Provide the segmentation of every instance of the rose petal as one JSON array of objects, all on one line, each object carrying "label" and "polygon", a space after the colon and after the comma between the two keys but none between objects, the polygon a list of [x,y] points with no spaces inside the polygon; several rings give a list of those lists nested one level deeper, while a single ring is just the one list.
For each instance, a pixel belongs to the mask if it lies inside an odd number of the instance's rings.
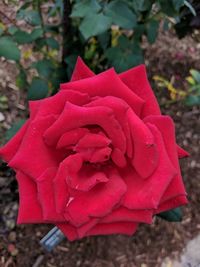
[{"label": "rose petal", "polygon": [[176,142],[175,137],[175,129],[173,121],[169,116],[149,116],[145,119],[146,123],[147,121],[155,125],[159,130],[162,134],[164,143],[165,144],[165,148],[173,165],[176,169],[177,170],[177,174],[173,179],[170,184],[162,198],[162,201],[165,201],[176,196],[181,195],[186,195],[185,189],[184,186],[181,175],[179,163],[178,159]]},{"label": "rose petal", "polygon": [[143,178],[148,178],[155,170],[158,164],[158,149],[153,136],[150,130],[130,108],[127,113],[127,117],[129,122],[130,129],[134,147],[134,152],[132,162],[133,167],[135,168],[139,175]]},{"label": "rose petal", "polygon": [[107,96],[105,97],[99,97],[93,98],[91,102],[85,105],[85,106],[89,107],[102,106],[108,107],[112,109],[114,113],[115,117],[118,121],[122,128],[126,138],[127,155],[130,157],[132,156],[132,144],[130,130],[128,123],[126,119],[126,114],[129,107],[125,101],[116,97],[111,96]]},{"label": "rose petal", "polygon": [[74,199],[71,201],[66,210],[69,214],[71,218],[71,223],[76,226],[80,226],[90,220],[90,216],[95,217],[100,217],[104,216],[109,213],[110,213],[114,206],[119,203],[122,197],[126,191],[126,186],[124,182],[114,170],[107,170],[108,174],[106,172],[106,176],[108,176],[109,180],[107,183],[97,185],[93,189],[88,192],[74,196]]},{"label": "rose petal", "polygon": [[79,238],[83,238],[89,230],[95,226],[100,220],[100,219],[95,218],[91,218],[90,221],[83,225],[78,228],[77,227],[77,231]]},{"label": "rose petal", "polygon": [[[128,165],[125,169],[119,170],[123,179],[127,186],[127,192],[124,198],[123,205],[130,209],[156,209],[158,206],[163,195],[173,178],[176,174],[176,171],[171,162],[166,152],[162,138],[161,134],[158,130],[154,125],[148,124],[148,126],[155,138],[156,143],[158,148],[159,158],[158,165],[154,173],[147,179],[143,179],[134,171],[135,170]],[[146,165],[143,166],[146,168]]]},{"label": "rose petal", "polygon": [[95,75],[87,66],[79,56],[77,59],[77,61],[75,67],[73,71],[72,78],[71,76],[71,81],[74,81],[83,79],[91,77]]},{"label": "rose petal", "polygon": [[46,116],[33,121],[30,123],[25,135],[23,136],[23,140],[17,152],[10,162],[9,161],[9,166],[16,169],[21,170],[35,179],[43,174],[45,170],[51,167],[57,167],[59,162],[63,156],[60,152],[59,155],[55,150],[45,145],[42,136],[44,132],[55,120],[55,116]]},{"label": "rose petal", "polygon": [[73,130],[72,130],[65,133],[61,136],[57,144],[57,147],[58,149],[67,147],[73,145],[77,144],[77,143],[81,137],[82,138],[87,132],[88,134],[89,130],[85,128],[78,128]]},{"label": "rose petal", "polygon": [[60,163],[58,171],[53,181],[54,187],[56,210],[58,213],[62,213],[65,209],[68,202],[70,198],[67,182],[68,179],[70,179],[69,175],[78,172],[82,165],[82,159],[80,155],[78,154],[77,154],[69,156]]},{"label": "rose petal", "polygon": [[118,148],[122,151],[125,152],[126,145],[125,141],[125,137],[120,125],[113,115],[112,109],[105,107],[83,107],[77,106],[67,102],[65,108],[59,117],[52,126],[47,129],[44,134],[44,138],[47,144],[51,145],[55,145],[62,134],[70,130],[77,128],[83,127],[89,125],[97,125],[101,127],[107,134],[113,145]]},{"label": "rose petal", "polygon": [[61,113],[65,106],[67,100],[68,101],[77,105],[83,105],[89,102],[89,95],[85,93],[82,93],[78,91],[66,90],[68,91],[60,91],[56,94],[50,97],[41,100],[35,101],[29,101],[30,108],[31,107],[36,106],[35,102],[38,104],[37,108],[33,108],[33,111],[31,108],[31,116],[35,117],[36,115],[39,116],[57,115]]},{"label": "rose petal", "polygon": [[19,195],[20,199],[19,202],[19,206],[17,222],[18,224],[27,223],[43,223],[45,222],[42,214],[42,210],[37,197],[37,187],[35,182],[29,177],[23,173],[21,172],[17,172],[16,177],[18,182],[19,190]]},{"label": "rose petal", "polygon": [[77,239],[78,239],[78,235],[75,227],[74,227],[68,223],[57,223],[56,225],[64,234],[68,239],[69,241],[73,241]]},{"label": "rose petal", "polygon": [[151,224],[152,223],[152,219],[153,211],[151,210],[131,210],[124,207],[120,207],[114,210],[109,214],[102,219],[101,220],[100,222],[103,223],[122,222],[139,222]]},{"label": "rose petal", "polygon": [[177,145],[177,148],[178,158],[182,158],[190,156],[190,154],[182,148],[181,147]]},{"label": "rose petal", "polygon": [[88,93],[91,97],[98,96],[104,97],[109,95],[118,97],[126,101],[130,106],[136,113],[136,114],[140,114],[143,106],[144,101],[139,97],[124,84],[113,69],[109,70],[101,73],[90,78],[84,79],[77,81],[65,83],[60,86],[61,90],[72,90],[79,91],[84,93]]},{"label": "rose petal", "polygon": [[188,201],[185,195],[180,195],[161,203],[158,208],[155,212],[157,214],[161,212],[170,210],[184,205],[188,203]]},{"label": "rose petal", "polygon": [[106,176],[103,172],[91,171],[89,171],[87,172],[84,167],[84,171],[83,171],[80,173],[73,177],[73,182],[71,182],[69,186],[74,189],[82,191],[86,191],[86,192],[90,190],[95,186],[100,183],[104,183],[108,182],[108,178]]},{"label": "rose petal", "polygon": [[6,144],[2,147],[0,149],[0,157],[1,157],[7,162],[9,162],[14,156],[18,150],[20,146],[24,135],[29,125],[29,119],[20,129],[12,139]]},{"label": "rose petal", "polygon": [[113,149],[113,151],[111,157],[113,161],[118,167],[123,168],[126,166],[127,162],[125,157],[123,153],[117,148]]},{"label": "rose petal", "polygon": [[107,147],[103,148],[100,148],[95,150],[91,157],[89,161],[92,163],[95,163],[104,162],[108,160],[109,160],[112,150],[111,148]]},{"label": "rose petal", "polygon": [[38,199],[43,210],[42,211],[44,220],[50,221],[53,222],[57,222],[61,221],[61,222],[65,221],[64,217],[56,212],[56,208],[54,196],[54,191],[53,180],[55,177],[57,172],[57,168],[48,168],[37,180]]},{"label": "rose petal", "polygon": [[106,137],[106,136],[98,134],[92,133],[86,133],[79,141],[76,147],[82,148],[99,147],[103,147],[108,146],[111,142],[111,140]]},{"label": "rose petal", "polygon": [[43,100],[38,100],[36,101],[30,101],[28,102],[29,106],[30,120],[33,120],[37,114],[41,104]]},{"label": "rose petal", "polygon": [[106,223],[98,224],[92,228],[92,229],[87,232],[86,236],[102,235],[119,234],[129,235],[129,236],[134,234],[137,229],[138,224],[137,223],[129,222],[119,222],[115,223]]},{"label": "rose petal", "polygon": [[133,68],[120,74],[119,76],[122,81],[137,95],[142,99],[145,101],[144,107],[143,107],[141,115],[141,119],[151,114],[152,115],[160,115],[160,109],[158,103],[149,83],[147,76],[146,71],[145,65],[140,65],[138,66]]}]

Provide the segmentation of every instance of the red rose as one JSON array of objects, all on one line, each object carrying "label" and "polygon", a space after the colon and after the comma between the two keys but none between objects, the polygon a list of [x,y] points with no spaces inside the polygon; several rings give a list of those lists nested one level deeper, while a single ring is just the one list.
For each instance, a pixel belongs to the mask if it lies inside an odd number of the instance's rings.
[{"label": "red rose", "polygon": [[153,215],[187,203],[186,194],[182,180],[179,166],[178,157],[187,156],[186,152],[176,145],[175,137],[174,124],[170,117],[161,115],[158,104],[148,82],[144,66],[142,65],[117,75],[113,68],[98,75],[94,75],[79,57],[70,83],[61,84],[61,90],[54,96],[37,101],[30,101],[30,118],[10,142],[0,150],[1,155],[16,172],[19,187],[20,203],[18,218],[18,223],[52,223],[58,226],[70,240],[78,239],[90,235],[121,233],[130,235],[134,233],[139,223],[151,223]]}]

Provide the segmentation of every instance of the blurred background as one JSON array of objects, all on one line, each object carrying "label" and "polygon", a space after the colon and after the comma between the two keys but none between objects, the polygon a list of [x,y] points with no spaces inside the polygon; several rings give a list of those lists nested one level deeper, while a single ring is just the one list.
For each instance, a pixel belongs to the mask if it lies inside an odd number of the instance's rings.
[{"label": "blurred background", "polygon": [[[87,267],[173,267],[173,259],[179,259],[183,249],[189,241],[198,236],[200,229],[200,164],[199,159],[200,107],[200,4],[199,0],[117,0],[110,1],[90,0],[57,0],[53,1],[37,0],[0,0],[0,146],[9,140],[23,124],[28,116],[28,101],[44,98],[56,93],[61,82],[69,81],[77,56],[81,56],[90,68],[97,74],[113,65],[118,73],[139,64],[146,63],[148,76],[161,108],[163,114],[170,114],[176,122],[177,142],[191,154],[191,158],[181,160],[182,172],[189,198],[190,204],[182,209],[183,217],[180,223],[168,222],[156,217],[152,225],[141,225],[137,233],[132,238],[120,235],[91,237],[71,243],[65,240],[50,253],[45,252],[39,245],[39,240],[53,227],[49,225],[24,225],[16,226],[16,219],[18,207],[18,190],[14,172],[4,163],[0,161],[0,266],[5,267],[17,266],[28,267],[57,267],[61,266],[70,267],[80,266]],[[168,215],[167,220],[173,220]],[[186,265],[193,267],[197,265]]]}]

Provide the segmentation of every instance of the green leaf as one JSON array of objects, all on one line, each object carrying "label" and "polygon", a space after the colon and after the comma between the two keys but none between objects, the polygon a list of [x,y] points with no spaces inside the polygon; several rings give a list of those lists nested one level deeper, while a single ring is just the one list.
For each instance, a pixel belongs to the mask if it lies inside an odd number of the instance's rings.
[{"label": "green leaf", "polygon": [[35,68],[38,72],[39,75],[45,78],[48,78],[52,72],[54,68],[54,67],[53,63],[49,60],[47,59],[42,59],[44,60],[37,61],[37,62],[32,64],[31,67]]},{"label": "green leaf", "polygon": [[28,32],[20,30],[17,30],[13,35],[13,39],[19,44],[30,43],[32,42],[32,40],[31,36]]},{"label": "green leaf", "polygon": [[139,44],[136,42],[134,42],[125,36],[123,35],[119,38],[118,42],[118,46],[117,47],[113,47],[106,50],[105,54],[109,61],[110,65],[115,67],[116,71],[121,72],[127,70],[127,69],[137,65],[143,63],[143,56],[142,51]]},{"label": "green leaf", "polygon": [[98,12],[99,10],[100,12],[101,7],[96,0],[83,0],[85,1],[81,1],[75,4],[72,10],[70,17],[80,17],[82,18],[88,15],[89,14],[93,14]]},{"label": "green leaf", "polygon": [[19,29],[15,26],[10,26],[8,29],[8,33],[10,33],[12,35]]},{"label": "green leaf", "polygon": [[145,25],[143,24],[138,24],[134,31],[134,39],[138,41],[136,42],[141,42],[142,35],[145,33]]},{"label": "green leaf", "polygon": [[176,11],[179,11],[180,9],[184,4],[184,0],[173,0],[173,4]]},{"label": "green leaf", "polygon": [[99,14],[91,14],[88,16],[84,18],[79,27],[80,31],[85,39],[87,39],[93,36],[95,36],[103,33],[110,28],[112,22],[111,18],[107,17],[101,13]]},{"label": "green leaf", "polygon": [[44,28],[45,32],[55,33],[59,33],[59,28],[61,25],[62,24],[58,24],[56,25],[44,25]]},{"label": "green leaf", "polygon": [[132,1],[134,9],[137,13],[139,11],[141,12],[146,11],[151,9],[153,2],[154,1],[148,0],[135,0],[133,1]]},{"label": "green leaf", "polygon": [[53,16],[55,16],[57,12],[60,12],[59,16],[60,15],[64,14],[63,13],[63,0],[55,0],[53,5],[52,8],[51,7],[48,13],[48,17]]},{"label": "green leaf", "polygon": [[189,4],[191,3],[185,0],[184,1],[184,5],[188,7],[188,8],[195,17],[197,15],[195,10],[191,4]]},{"label": "green leaf", "polygon": [[159,22],[160,21],[152,20],[147,24],[147,38],[150,44],[153,44],[154,43],[156,39],[158,34]]},{"label": "green leaf", "polygon": [[110,31],[105,31],[105,32],[97,36],[98,41],[103,50],[105,50],[110,44],[111,39],[111,35]]},{"label": "green leaf", "polygon": [[46,41],[47,45],[53,49],[59,50],[59,45],[58,41],[51,37],[47,38],[46,37]]},{"label": "green leaf", "polygon": [[137,23],[137,19],[136,16],[126,4],[125,2],[118,0],[116,1],[110,2],[106,7],[105,11],[105,15],[106,15],[112,19],[112,23],[117,25],[123,28],[131,29],[135,27]]},{"label": "green leaf", "polygon": [[53,92],[56,92],[59,87],[61,83],[63,83],[67,81],[67,70],[63,68],[63,66],[61,65],[59,66],[57,66],[57,67],[53,72],[49,79],[51,79],[48,81],[52,84],[53,90]]},{"label": "green leaf", "polygon": [[33,41],[37,40],[37,39],[42,37],[43,35],[43,30],[40,28],[35,28],[30,34],[31,38]]},{"label": "green leaf", "polygon": [[28,90],[28,100],[36,100],[41,99],[46,97],[48,93],[48,86],[47,82],[39,78],[33,78],[33,79],[30,86]]},{"label": "green leaf", "polygon": [[163,25],[163,29],[164,31],[168,31],[169,29],[169,21],[166,19],[165,18]]},{"label": "green leaf", "polygon": [[0,56],[2,56],[6,58],[11,60],[18,61],[20,60],[20,51],[16,44],[15,44],[11,38],[7,37],[0,37]]},{"label": "green leaf", "polygon": [[192,69],[191,68],[190,73],[194,79],[195,79],[197,83],[200,83],[200,72],[196,70]]},{"label": "green leaf", "polygon": [[16,78],[16,84],[19,89],[24,89],[26,88],[28,84],[27,81],[27,77],[26,73],[22,68]]},{"label": "green leaf", "polygon": [[73,55],[68,55],[65,59],[65,61],[67,65],[67,73],[68,77],[71,77],[72,74],[76,63],[77,61],[78,55],[76,54],[71,54]]},{"label": "green leaf", "polygon": [[24,119],[20,119],[20,120],[13,124],[10,129],[7,130],[5,136],[6,141],[10,140],[18,131],[23,125],[24,124],[26,120]]},{"label": "green leaf", "polygon": [[185,100],[185,104],[188,106],[199,106],[200,104],[200,95],[189,95]]},{"label": "green leaf", "polygon": [[13,37],[15,41],[19,44],[30,43],[33,41],[34,41],[39,38],[42,37],[43,33],[42,29],[41,28],[38,28],[34,29],[31,33],[25,32],[27,31],[17,30],[13,35]]},{"label": "green leaf", "polygon": [[28,23],[31,25],[36,26],[41,24],[41,19],[38,11],[32,10],[28,10],[20,9],[18,13],[17,14],[16,18],[21,20],[22,19],[23,19]]},{"label": "green leaf", "polygon": [[166,4],[166,0],[159,0],[160,8],[161,6],[161,11],[169,16],[174,16],[178,13],[177,12],[175,8],[173,2],[173,0],[168,0]]},{"label": "green leaf", "polygon": [[162,212],[157,215],[158,216],[165,220],[172,222],[180,222],[182,219],[182,211],[180,207],[173,209],[168,211]]}]

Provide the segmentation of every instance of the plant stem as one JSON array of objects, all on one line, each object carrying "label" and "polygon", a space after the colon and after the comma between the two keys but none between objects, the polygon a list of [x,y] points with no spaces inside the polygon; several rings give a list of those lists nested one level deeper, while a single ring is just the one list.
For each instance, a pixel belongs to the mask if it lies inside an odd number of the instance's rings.
[{"label": "plant stem", "polygon": [[0,10],[0,14],[1,16],[6,18],[9,22],[16,26],[16,22],[5,14],[5,13]]},{"label": "plant stem", "polygon": [[[45,31],[44,22],[42,14],[41,4],[41,0],[37,0],[37,6],[41,22],[41,26],[43,33],[43,37],[46,42],[46,38]],[[48,53],[49,48],[47,42],[46,45],[47,51]]]},{"label": "plant stem", "polygon": [[65,59],[67,57],[69,50],[70,37],[71,38],[72,38],[71,33],[71,21],[70,17],[71,9],[71,4],[70,0],[63,0],[63,17],[62,21],[63,33],[63,42],[62,59],[62,64],[64,68],[66,68],[66,64]]}]

